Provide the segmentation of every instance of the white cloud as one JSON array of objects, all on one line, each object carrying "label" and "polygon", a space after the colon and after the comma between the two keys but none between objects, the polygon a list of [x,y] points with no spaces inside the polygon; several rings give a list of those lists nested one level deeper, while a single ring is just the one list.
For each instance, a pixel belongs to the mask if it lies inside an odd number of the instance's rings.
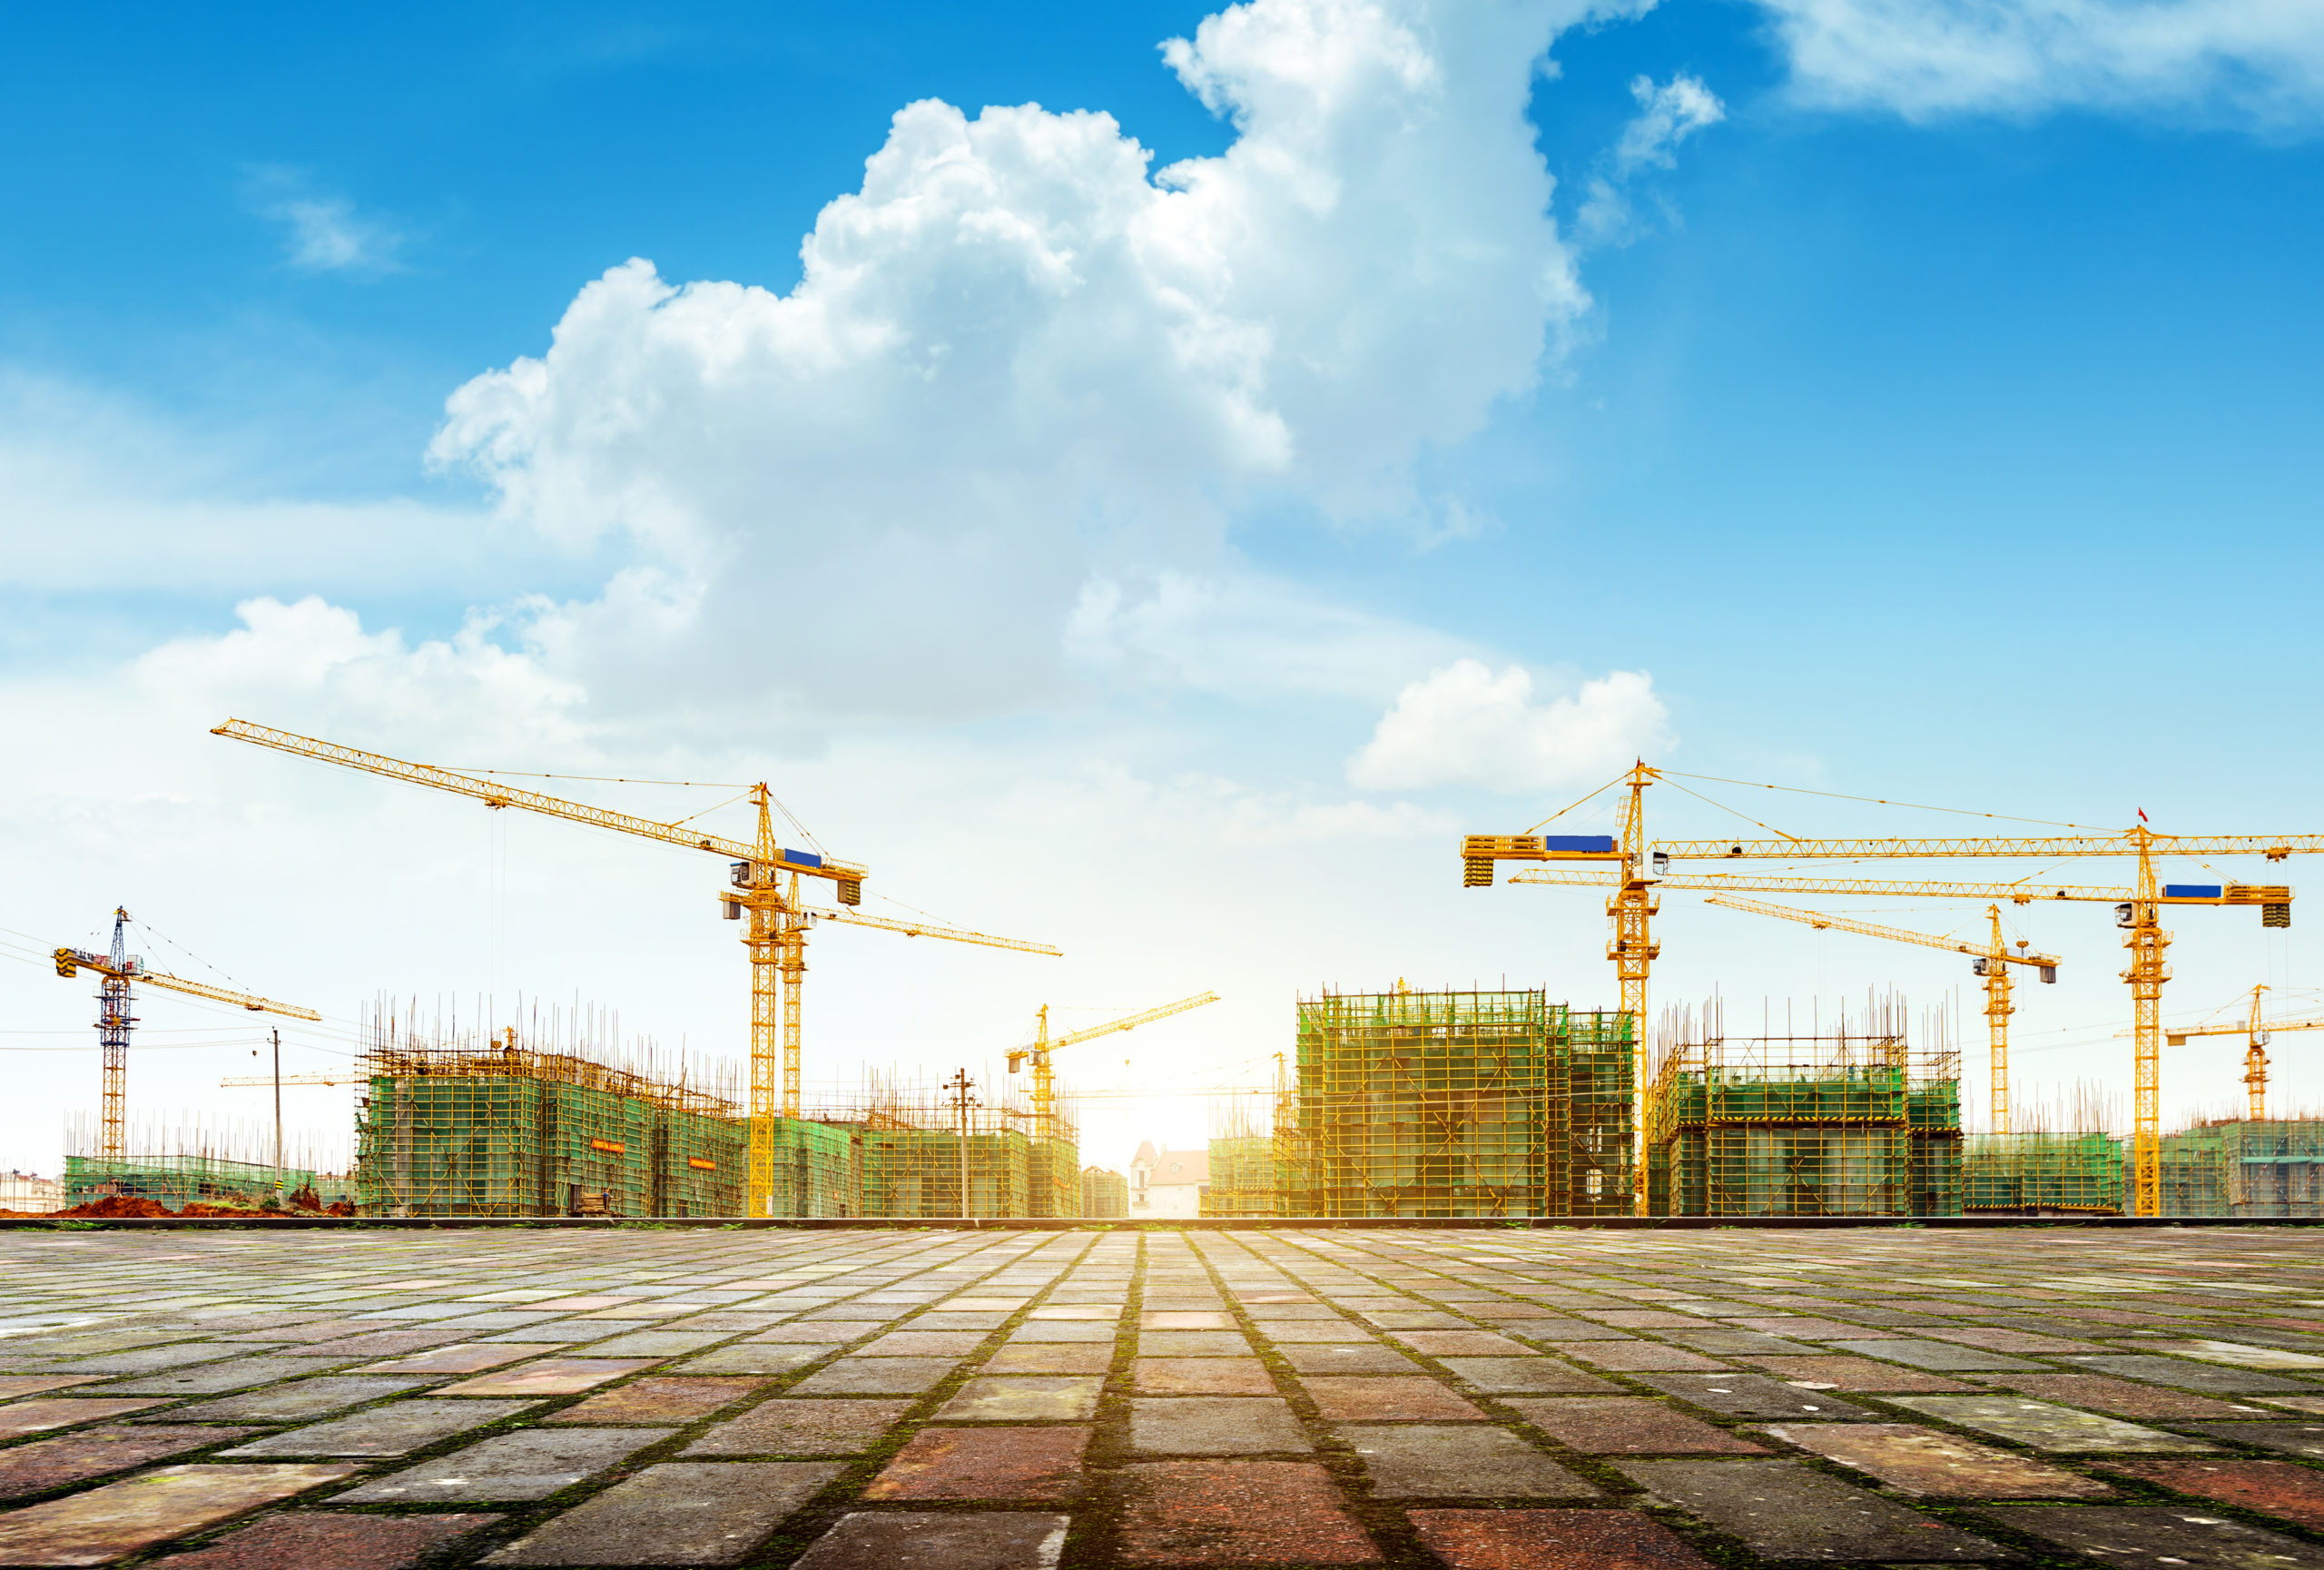
[{"label": "white cloud", "polygon": [[1677,146],[1688,137],[1725,119],[1725,104],[1697,77],[1680,72],[1660,86],[1644,74],[1633,79],[1630,92],[1640,107],[1606,157],[1602,171],[1591,177],[1575,224],[1578,236],[1586,245],[1627,244],[1640,233],[1627,188],[1644,171],[1675,169]]},{"label": "white cloud", "polygon": [[656,576],[652,617],[611,603],[568,607],[558,633],[577,677],[611,706],[709,667],[752,671],[719,696],[760,716],[953,716],[1008,709],[1061,689],[1060,637],[1092,579],[1175,571],[1215,575],[1237,499],[1290,501],[1345,521],[1402,521],[1442,531],[1410,478],[1416,455],[1475,432],[1498,400],[1524,393],[1587,300],[1547,207],[1551,184],[1524,116],[1537,61],[1558,29],[1587,14],[1580,0],[1480,7],[1408,0],[1252,0],[1165,47],[1169,67],[1238,131],[1227,153],[1149,172],[1149,153],[1106,114],[914,104],[899,113],[859,192],[831,202],[803,245],[803,281],[787,295],[732,282],[671,283],[635,260],[583,289],[544,355],[478,378],[453,396],[435,456],[486,476],[506,516],[566,545],[626,539]]},{"label": "white cloud", "polygon": [[1600,782],[1640,757],[1670,747],[1667,712],[1647,673],[1617,671],[1582,683],[1575,693],[1537,703],[1533,675],[1513,665],[1497,673],[1478,659],[1463,658],[1405,687],[1378,724],[1373,737],[1347,764],[1347,778],[1360,788],[1391,791],[1462,784],[1514,792]]},{"label": "white cloud", "polygon": [[402,270],[401,253],[409,237],[397,224],[379,215],[362,212],[345,195],[313,190],[303,172],[279,165],[261,165],[249,170],[246,182],[252,211],[283,226],[286,258],[291,267],[301,272],[340,273],[359,278],[374,278]]},{"label": "white cloud", "polygon": [[1796,92],[1807,102],[1829,107],[1883,109],[1916,120],[1965,113],[2029,114],[2075,106],[2105,109],[2168,108],[2205,117],[2221,115],[2270,128],[2310,127],[2324,111],[2324,10],[2308,0],[1760,0],[1789,59]]}]

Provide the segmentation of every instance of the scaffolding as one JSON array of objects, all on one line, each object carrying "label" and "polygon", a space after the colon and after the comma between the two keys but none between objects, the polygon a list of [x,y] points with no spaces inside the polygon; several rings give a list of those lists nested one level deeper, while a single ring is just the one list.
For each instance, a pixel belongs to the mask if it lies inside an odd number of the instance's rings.
[{"label": "scaffolding", "polygon": [[322,1170],[303,1140],[284,1150],[284,1166],[273,1164],[272,1131],[249,1125],[193,1121],[166,1128],[158,1123],[133,1124],[123,1135],[127,1153],[116,1159],[104,1156],[102,1123],[83,1115],[67,1120],[65,1171],[51,1212],[109,1200],[149,1200],[173,1213],[202,1206],[238,1211],[283,1208],[323,1210],[353,1198],[348,1176]]},{"label": "scaffolding", "polygon": [[1082,1170],[1080,1215],[1087,1219],[1122,1219],[1128,1216],[1128,1187],[1125,1175],[1108,1169],[1092,1167]]},{"label": "scaffolding", "polygon": [[496,1037],[419,1031],[380,1008],[365,1022],[357,1128],[357,1203],[359,1214],[388,1216],[729,1216],[741,1213],[745,1132],[735,1071],[726,1064],[702,1077],[681,1060],[665,1065],[647,1045],[624,1055],[556,1016],[542,1032],[556,1051],[506,1026]]},{"label": "scaffolding", "polygon": [[[1833,1030],[1728,1037],[1720,1003],[1665,1013],[1659,1060],[1648,1098],[1648,1194],[1651,1214],[1709,1216],[1950,1215],[1962,1210],[1958,1052],[1947,1045],[1915,1055],[1907,1043],[1903,1002],[1867,999],[1863,1018],[1853,1025],[1844,1014]],[[1935,1041],[1948,1042],[1941,1012],[1934,1023]]]},{"label": "scaffolding", "polygon": [[2027,1131],[2005,1133],[1982,1132],[1965,1136],[1962,1170],[1962,1210],[1968,1214],[2074,1214],[2112,1215],[2122,1213],[2124,1143],[2119,1137],[2102,1132]]},{"label": "scaffolding", "polygon": [[1400,989],[1382,995],[1326,992],[1297,1003],[1296,1108],[1285,1094],[1273,1143],[1280,1214],[1315,1216],[1484,1217],[1628,1213],[1631,1204],[1633,1026],[1627,1015],[1573,1012],[1537,991],[1421,992]]},{"label": "scaffolding", "polygon": [[2172,1216],[2223,1216],[2295,1219],[2324,1217],[2324,1121],[2304,1118],[2261,1121],[2230,1119],[2202,1121],[2162,1138],[2162,1213]]},{"label": "scaffolding", "polygon": [[996,1106],[961,1103],[940,1087],[909,1089],[871,1075],[861,1110],[830,1118],[849,1121],[860,1143],[859,1184],[862,1215],[891,1219],[1078,1217],[1082,1211],[1083,1186],[1075,1120],[1062,1102],[1048,1122],[1057,1138],[1034,1138],[1038,1121],[1031,1109],[1013,1094]]}]

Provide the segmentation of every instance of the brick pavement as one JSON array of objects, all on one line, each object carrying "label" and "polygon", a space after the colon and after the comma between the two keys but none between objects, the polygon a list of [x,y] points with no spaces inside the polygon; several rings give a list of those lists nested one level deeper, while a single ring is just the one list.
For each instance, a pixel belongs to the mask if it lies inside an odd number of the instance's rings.
[{"label": "brick pavement", "polygon": [[2324,1570],[2324,1233],[2295,1229],[1573,1232],[1403,1229],[1064,1231],[0,1231],[0,1566],[134,1564],[362,1570],[478,1565],[973,1570],[1125,1565],[1382,1565],[1404,1570],[1699,1570],[1819,1562],[2064,1565],[2117,1557],[2159,1565]]}]

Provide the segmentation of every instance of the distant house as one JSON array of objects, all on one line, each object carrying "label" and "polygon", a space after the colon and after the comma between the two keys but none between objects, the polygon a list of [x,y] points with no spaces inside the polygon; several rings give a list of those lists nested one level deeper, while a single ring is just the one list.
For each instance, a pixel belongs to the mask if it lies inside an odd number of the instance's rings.
[{"label": "distant house", "polygon": [[45,1214],[66,1209],[63,1183],[58,1180],[13,1170],[0,1177],[0,1210],[25,1214]]},{"label": "distant house", "polygon": [[1158,1150],[1150,1140],[1141,1144],[1133,1160],[1130,1177],[1129,1214],[1132,1218],[1199,1217],[1202,1193],[1208,1181],[1208,1150]]}]

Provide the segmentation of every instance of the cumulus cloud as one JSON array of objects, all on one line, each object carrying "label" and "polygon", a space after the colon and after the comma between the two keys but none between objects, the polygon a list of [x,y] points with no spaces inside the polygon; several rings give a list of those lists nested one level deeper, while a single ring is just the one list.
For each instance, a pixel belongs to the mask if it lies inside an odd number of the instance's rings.
[{"label": "cumulus cloud", "polygon": [[2311,127],[2324,112],[2324,10],[2300,0],[1761,0],[1789,61],[1796,92],[1809,103],[1836,107],[1884,109],[1916,120],[1958,114],[2027,114],[2073,106],[2112,109],[2162,107],[2278,128]]},{"label": "cumulus cloud", "polygon": [[1011,708],[1060,686],[1060,637],[1093,578],[1216,569],[1237,499],[1295,503],[1340,522],[1444,527],[1411,479],[1415,457],[1477,431],[1498,400],[1524,393],[1588,301],[1548,207],[1551,184],[1525,116],[1536,64],[1556,32],[1588,14],[1583,0],[1462,6],[1429,0],[1250,0],[1164,47],[1168,68],[1237,132],[1226,153],[1152,170],[1149,152],[1105,114],[918,103],[899,112],[859,191],[831,202],[802,246],[802,280],[787,295],[738,282],[674,282],[635,260],[583,288],[542,354],[478,377],[452,397],[434,456],[487,479],[503,515],[576,550],[612,538],[639,553],[627,600],[566,607],[554,635],[596,696],[612,706],[654,700],[680,671],[747,670],[724,695],[758,714],[950,716]]},{"label": "cumulus cloud", "polygon": [[1699,78],[1680,72],[1659,86],[1643,74],[1633,79],[1631,92],[1640,107],[1605,158],[1601,171],[1590,179],[1586,197],[1577,215],[1577,234],[1585,244],[1627,244],[1640,232],[1627,188],[1644,171],[1675,169],[1677,146],[1688,137],[1725,119],[1725,104]]},{"label": "cumulus cloud", "polygon": [[1647,673],[1618,671],[1583,683],[1571,694],[1536,702],[1534,676],[1518,665],[1496,672],[1480,660],[1464,657],[1405,687],[1380,721],[1371,740],[1346,765],[1347,778],[1359,788],[1391,791],[1462,784],[1518,792],[1595,782],[1619,772],[1638,757],[1669,748],[1668,714]]}]

